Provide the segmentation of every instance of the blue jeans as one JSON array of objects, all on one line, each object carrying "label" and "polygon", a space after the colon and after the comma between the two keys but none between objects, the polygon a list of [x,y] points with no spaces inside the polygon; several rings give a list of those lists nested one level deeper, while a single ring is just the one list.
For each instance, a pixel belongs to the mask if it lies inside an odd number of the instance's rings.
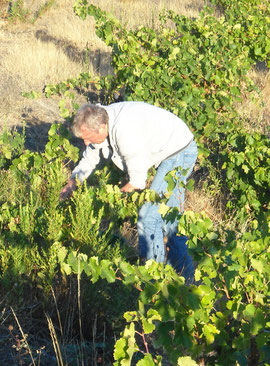
[{"label": "blue jeans", "polygon": [[[178,229],[177,230],[178,223],[176,219],[173,223],[164,221],[158,211],[160,206],[158,204],[146,203],[140,209],[138,215],[138,220],[137,225],[139,237],[139,243],[140,257],[146,260],[153,259],[157,262],[164,262],[166,257],[165,253],[167,245],[168,249],[167,263],[171,265],[178,272],[186,278],[186,280],[191,280],[194,274],[194,269],[191,257],[188,255],[186,243],[187,237],[176,236]],[[163,161],[158,168],[150,189],[154,190],[161,195],[167,192],[167,183],[164,179],[167,173],[176,168],[180,167],[188,171],[185,176],[178,171],[179,181],[186,182],[194,167],[197,157],[197,145],[193,140],[186,148]],[[184,188],[177,183],[167,203],[168,207],[175,207],[179,208],[179,212],[183,212],[184,208],[184,204],[185,192]],[[164,243],[164,237],[167,237],[167,244]]]}]

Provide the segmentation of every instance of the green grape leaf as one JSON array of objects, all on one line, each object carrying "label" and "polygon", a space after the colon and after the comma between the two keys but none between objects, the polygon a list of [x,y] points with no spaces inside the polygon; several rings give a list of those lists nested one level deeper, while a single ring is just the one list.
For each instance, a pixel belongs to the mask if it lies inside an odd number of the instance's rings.
[{"label": "green grape leaf", "polygon": [[146,354],[143,359],[140,360],[137,364],[137,366],[155,366],[156,364],[153,359],[151,355],[152,354]]},{"label": "green grape leaf", "polygon": [[177,362],[177,366],[198,366],[198,364],[188,356],[184,357],[182,357],[178,358]]},{"label": "green grape leaf", "polygon": [[264,315],[261,309],[257,309],[255,315],[251,320],[251,334],[255,336],[256,335],[265,327],[265,320]]},{"label": "green grape leaf", "polygon": [[123,338],[120,338],[116,343],[114,349],[114,359],[117,360],[122,359],[126,357],[126,353],[125,349],[127,346],[127,340]]}]

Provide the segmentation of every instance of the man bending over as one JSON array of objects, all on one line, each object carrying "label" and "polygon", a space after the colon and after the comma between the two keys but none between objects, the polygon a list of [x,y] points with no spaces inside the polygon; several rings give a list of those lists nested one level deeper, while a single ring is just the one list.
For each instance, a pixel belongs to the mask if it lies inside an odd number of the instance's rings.
[{"label": "man bending over", "polygon": [[[72,128],[74,135],[82,139],[86,145],[86,149],[79,163],[75,168],[67,184],[60,193],[60,199],[65,199],[71,195],[77,184],[77,178],[81,183],[88,178],[100,161],[102,157],[106,159],[110,158],[117,167],[127,173],[129,182],[120,189],[124,192],[130,192],[145,189],[148,169],[154,165],[157,169],[156,173],[150,188],[161,195],[167,192],[167,183],[165,179],[166,174],[176,168],[181,168],[188,173],[184,175],[178,170],[179,182],[186,182],[194,167],[197,157],[197,145],[193,139],[193,135],[185,123],[175,115],[161,108],[142,102],[120,102],[106,106],[86,104],[79,109],[75,117]],[[167,237],[168,257],[168,262],[181,274],[191,282],[194,272],[191,257],[187,254],[186,237],[177,236],[177,220],[173,223],[165,223],[158,211],[159,205],[146,202],[139,211],[137,225],[139,237],[139,245],[140,257],[146,260],[153,259],[157,262],[164,262],[166,251],[163,238]],[[184,188],[177,184],[167,204],[171,207],[177,207],[182,213],[184,204]]]}]

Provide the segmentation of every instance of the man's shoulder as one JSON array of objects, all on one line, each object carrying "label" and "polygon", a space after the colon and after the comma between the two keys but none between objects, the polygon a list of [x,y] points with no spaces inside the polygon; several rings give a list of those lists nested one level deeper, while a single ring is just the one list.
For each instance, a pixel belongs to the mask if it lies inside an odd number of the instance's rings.
[{"label": "man's shoulder", "polygon": [[147,102],[139,101],[120,101],[122,102],[118,102],[112,103],[108,105],[104,105],[101,107],[104,107],[106,109],[122,109],[131,108],[136,107],[134,108],[142,107],[146,108],[148,107],[146,106],[151,107],[151,104],[145,103]]}]

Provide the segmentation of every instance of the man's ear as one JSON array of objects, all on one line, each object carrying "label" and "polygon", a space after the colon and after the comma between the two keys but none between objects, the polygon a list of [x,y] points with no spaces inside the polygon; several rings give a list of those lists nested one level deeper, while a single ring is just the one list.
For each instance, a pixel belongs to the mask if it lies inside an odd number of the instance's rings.
[{"label": "man's ear", "polygon": [[100,132],[98,133],[106,133],[104,132],[108,133],[107,124],[102,124],[98,131]]}]

